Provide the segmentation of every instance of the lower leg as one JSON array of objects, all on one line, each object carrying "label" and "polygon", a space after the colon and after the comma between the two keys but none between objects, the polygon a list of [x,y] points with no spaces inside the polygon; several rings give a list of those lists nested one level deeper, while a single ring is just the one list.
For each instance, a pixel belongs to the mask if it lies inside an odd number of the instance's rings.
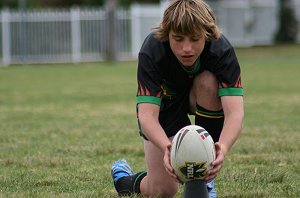
[{"label": "lower leg", "polygon": [[177,193],[179,185],[174,179],[170,177],[168,173],[165,170],[163,163],[163,153],[155,146],[149,141],[144,141],[144,145],[145,157],[147,165],[147,176],[143,178],[140,185],[141,193],[143,196],[148,197],[172,197]]},{"label": "lower leg", "polygon": [[218,83],[215,76],[211,72],[207,71],[203,71],[203,72],[197,75],[194,79],[190,94],[190,111],[196,115],[195,120],[195,124],[200,126],[206,129],[210,134],[215,142],[217,142],[219,138],[222,128],[223,128],[224,116],[222,109],[222,106],[220,98],[218,95]]},{"label": "lower leg", "polygon": [[212,137],[214,141],[214,142],[218,142],[221,132],[223,128],[224,118],[224,114],[222,110],[218,111],[209,111],[198,105],[197,104],[197,109],[195,114],[195,124],[200,126],[204,128]]},{"label": "lower leg", "polygon": [[175,180],[169,176],[164,167],[163,162],[163,155],[160,150],[149,141],[145,141],[144,145],[145,154],[148,170],[147,175],[146,172],[142,172],[135,174],[133,172],[128,164],[125,160],[116,161],[112,166],[112,175],[114,182],[115,187],[120,197],[121,196],[130,196],[136,194],[141,194],[145,197],[152,197],[156,196],[169,197],[173,197],[177,193],[179,184]]},{"label": "lower leg", "polygon": [[119,160],[121,161],[116,161],[112,166],[112,176],[114,183],[115,188],[119,195],[120,196],[129,196],[135,194],[140,194],[140,184],[142,180],[146,175],[146,172],[141,172],[134,174],[131,168],[128,163],[124,160]]}]

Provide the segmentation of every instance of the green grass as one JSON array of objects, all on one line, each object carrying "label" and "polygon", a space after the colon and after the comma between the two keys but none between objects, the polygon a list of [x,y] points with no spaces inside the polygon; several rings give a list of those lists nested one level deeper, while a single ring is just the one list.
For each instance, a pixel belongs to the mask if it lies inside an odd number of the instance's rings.
[{"label": "green grass", "polygon": [[[142,139],[138,136],[135,111],[136,75],[136,62],[111,63],[99,63],[75,65],[50,65],[12,66],[0,69],[0,197],[117,197],[110,176],[110,166],[115,159],[125,158],[131,165],[135,171],[145,170],[142,146]],[[299,80],[300,68],[299,44],[291,46],[261,47],[236,50],[242,69],[242,76],[245,92],[245,118],[244,129],[239,139],[226,159],[225,164],[216,181],[216,186],[220,197],[300,197],[300,90]],[[181,197],[182,188],[176,197]]]}]

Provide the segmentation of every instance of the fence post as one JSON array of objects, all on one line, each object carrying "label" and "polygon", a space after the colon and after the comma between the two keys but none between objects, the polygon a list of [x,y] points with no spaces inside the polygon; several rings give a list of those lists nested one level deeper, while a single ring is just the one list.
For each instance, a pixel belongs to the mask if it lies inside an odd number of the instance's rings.
[{"label": "fence post", "polygon": [[131,7],[130,12],[131,10],[131,33],[132,51],[132,55],[134,58],[138,57],[139,49],[140,51],[141,32],[140,15],[140,5],[136,4],[133,4]]},{"label": "fence post", "polygon": [[80,9],[77,7],[75,7],[71,9],[71,28],[72,46],[72,62],[75,63],[79,63],[81,60],[81,37],[80,18]]},{"label": "fence post", "polygon": [[2,10],[1,18],[2,30],[2,53],[3,65],[7,66],[8,65],[11,63],[11,53],[10,44],[11,46],[10,39],[10,14],[8,9],[6,8]]}]

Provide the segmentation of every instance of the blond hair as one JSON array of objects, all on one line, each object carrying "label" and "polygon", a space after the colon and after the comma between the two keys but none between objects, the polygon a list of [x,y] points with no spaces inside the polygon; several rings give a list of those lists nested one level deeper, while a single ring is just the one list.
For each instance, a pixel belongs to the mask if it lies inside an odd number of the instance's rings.
[{"label": "blond hair", "polygon": [[173,31],[180,34],[186,35],[201,34],[201,36],[205,36],[206,40],[214,39],[218,39],[221,33],[215,22],[215,17],[213,14],[212,10],[208,4],[201,0],[173,0],[169,5],[164,12],[163,18],[161,22],[158,27],[154,28],[154,32],[156,37],[160,40],[165,41],[163,40],[168,40],[169,32]]}]

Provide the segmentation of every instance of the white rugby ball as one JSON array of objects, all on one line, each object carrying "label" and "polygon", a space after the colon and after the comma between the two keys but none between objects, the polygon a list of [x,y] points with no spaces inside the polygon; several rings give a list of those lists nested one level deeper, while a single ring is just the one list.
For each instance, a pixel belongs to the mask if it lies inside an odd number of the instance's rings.
[{"label": "white rugby ball", "polygon": [[212,138],[208,132],[203,128],[199,126],[195,125],[188,125],[180,130],[175,136],[172,141],[171,152],[171,164],[176,174],[181,181],[185,183],[192,180],[203,180],[208,172],[212,167],[211,163],[215,160],[216,154],[214,142]]}]

